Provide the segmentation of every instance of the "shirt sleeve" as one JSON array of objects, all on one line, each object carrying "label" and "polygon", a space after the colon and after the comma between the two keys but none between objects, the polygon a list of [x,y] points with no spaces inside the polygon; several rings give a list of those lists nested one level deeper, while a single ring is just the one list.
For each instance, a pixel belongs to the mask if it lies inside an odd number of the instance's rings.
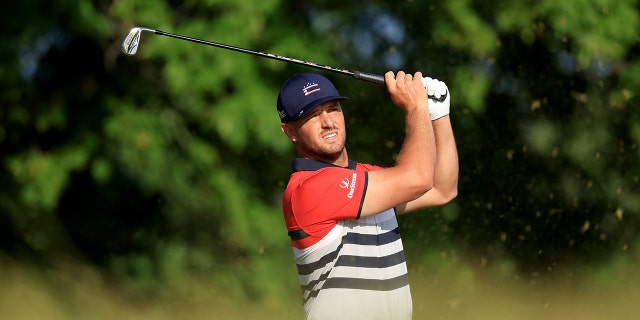
[{"label": "shirt sleeve", "polygon": [[311,235],[328,232],[340,219],[358,219],[361,210],[367,183],[367,173],[362,170],[351,170],[343,168],[325,168],[317,171],[299,184],[292,194],[292,210],[298,223],[305,231]]}]

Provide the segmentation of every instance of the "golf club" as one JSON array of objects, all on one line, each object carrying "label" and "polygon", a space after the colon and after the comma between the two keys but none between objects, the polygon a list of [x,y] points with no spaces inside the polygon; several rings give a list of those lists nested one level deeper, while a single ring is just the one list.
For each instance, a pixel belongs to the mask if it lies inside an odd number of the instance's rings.
[{"label": "golf club", "polygon": [[[379,85],[384,85],[385,81],[384,76],[380,75],[356,71],[351,71],[318,64],[311,62],[276,55],[268,53],[260,52],[218,43],[180,35],[170,33],[154,29],[142,27],[133,27],[124,39],[122,43],[122,51],[128,55],[135,55],[138,49],[142,32],[149,32],[160,35],[212,46],[267,58],[296,64],[350,76],[356,79]],[[448,93],[438,98],[429,95],[429,98],[439,101],[444,101]]]}]

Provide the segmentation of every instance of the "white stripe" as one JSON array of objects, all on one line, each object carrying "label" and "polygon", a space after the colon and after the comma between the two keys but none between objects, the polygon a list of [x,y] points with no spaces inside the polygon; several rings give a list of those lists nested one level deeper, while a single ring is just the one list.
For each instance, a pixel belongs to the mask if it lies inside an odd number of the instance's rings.
[{"label": "white stripe", "polygon": [[333,267],[330,278],[342,277],[347,278],[367,279],[384,280],[394,278],[403,275],[407,275],[407,270],[406,263],[403,263],[385,268],[371,268],[353,267],[345,266]]},{"label": "white stripe", "polygon": [[306,258],[310,254],[318,249],[326,246],[333,242],[334,240],[342,237],[343,225],[339,222],[333,229],[318,242],[311,246],[307,248],[301,250],[297,248],[293,247],[294,256],[297,261],[297,259]]},{"label": "white stripe", "polygon": [[322,291],[318,297],[310,300],[304,305],[305,315],[305,319],[382,319],[407,320],[412,318],[412,301],[409,286],[387,292],[362,290],[354,289],[342,289],[334,288]]},{"label": "white stripe", "polygon": [[344,244],[341,255],[349,255],[365,257],[381,257],[386,256],[397,253],[403,251],[402,243],[400,239],[388,244],[377,246],[365,246],[354,244]]},{"label": "white stripe", "polygon": [[[394,275],[388,278],[407,273],[406,265],[406,261],[396,265],[385,268],[368,268],[348,266],[343,266],[337,267],[333,265],[334,261],[327,266],[324,266],[307,275],[299,275],[300,284],[307,284],[311,281],[316,280],[329,269],[333,269],[331,277],[342,276],[360,278],[378,278],[369,276],[377,273],[377,270],[383,270],[388,269]],[[394,254],[403,251],[402,241],[400,239],[388,244],[380,246],[364,246],[353,244],[345,244],[342,249],[340,256],[351,255],[361,257],[382,257]],[[318,261],[327,252],[315,252],[309,258],[313,258],[313,261]],[[326,251],[333,251],[340,242],[336,242],[336,245]],[[336,275],[335,272],[341,272],[340,275]],[[304,261],[307,263],[312,263],[312,261]],[[363,270],[363,273],[357,273]]]},{"label": "white stripe", "polygon": [[[408,274],[406,262],[397,265],[384,268],[367,268],[346,266],[332,267],[331,269],[331,273],[328,279],[335,278],[345,278],[362,279],[385,280]],[[312,281],[318,280],[318,279],[326,270],[322,269],[307,275],[299,275],[299,283],[302,285],[307,285]]]},{"label": "white stripe", "polygon": [[[328,234],[323,237],[320,241],[309,247],[304,249],[300,249],[292,247],[295,259],[297,260],[304,259],[308,264],[310,260],[318,260],[316,259],[309,259],[310,254],[322,248],[326,249],[319,255],[318,259],[326,253],[334,250],[338,244],[334,244],[328,251],[325,247],[333,243],[347,231],[369,235],[375,235],[387,232],[393,230],[398,227],[397,221],[393,209],[391,209],[376,215],[367,217],[363,219],[355,220],[348,219],[339,221]],[[344,228],[349,228],[345,231]]]}]

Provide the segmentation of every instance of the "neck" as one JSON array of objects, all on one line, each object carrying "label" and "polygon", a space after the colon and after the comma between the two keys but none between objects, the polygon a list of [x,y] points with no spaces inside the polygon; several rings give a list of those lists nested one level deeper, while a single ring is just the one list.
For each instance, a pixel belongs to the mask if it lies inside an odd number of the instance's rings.
[{"label": "neck", "polygon": [[339,157],[333,160],[335,161],[330,162],[331,164],[342,167],[348,167],[348,161],[349,161],[346,149],[338,156]]},{"label": "neck", "polygon": [[319,155],[315,154],[313,155],[298,153],[301,158],[314,160],[323,162],[331,164],[336,166],[343,167],[348,167],[349,160],[348,155],[346,149],[342,149],[344,150],[338,154],[334,156],[326,155]]}]

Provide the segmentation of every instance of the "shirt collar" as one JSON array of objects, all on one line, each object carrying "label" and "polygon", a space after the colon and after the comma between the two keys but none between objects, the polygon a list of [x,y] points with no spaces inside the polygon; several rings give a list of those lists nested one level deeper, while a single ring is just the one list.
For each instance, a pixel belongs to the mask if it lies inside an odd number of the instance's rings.
[{"label": "shirt collar", "polygon": [[[323,168],[332,167],[341,167],[332,164],[310,159],[300,158],[295,158],[291,163],[292,168],[294,172],[299,171],[315,171]],[[357,162],[354,160],[348,160],[348,169],[355,170]]]}]

